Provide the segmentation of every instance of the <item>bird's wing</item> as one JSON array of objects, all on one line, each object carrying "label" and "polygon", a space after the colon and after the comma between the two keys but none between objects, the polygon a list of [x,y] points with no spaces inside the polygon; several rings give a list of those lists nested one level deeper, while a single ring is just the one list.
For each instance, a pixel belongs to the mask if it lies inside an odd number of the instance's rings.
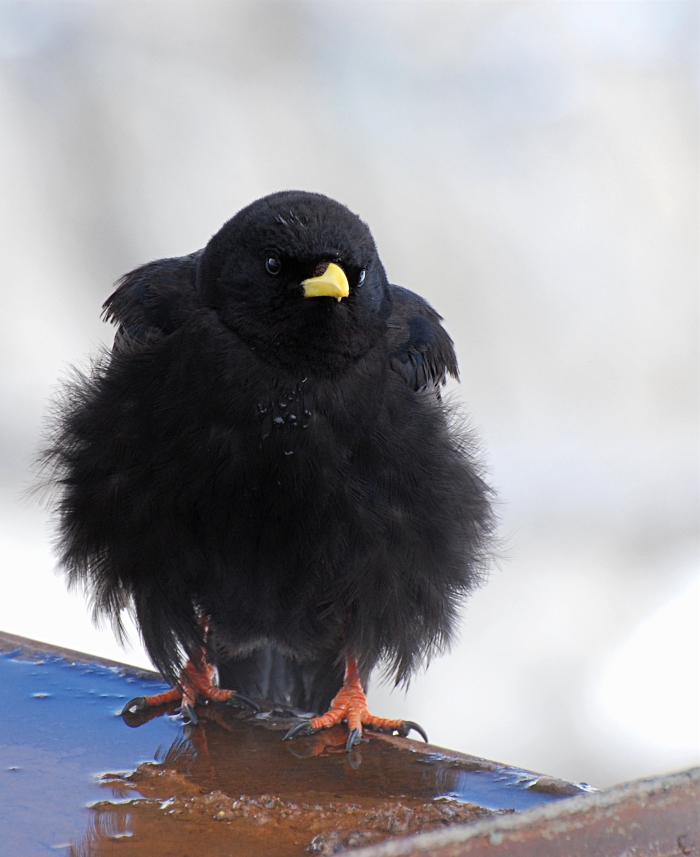
[{"label": "bird's wing", "polygon": [[121,278],[116,289],[103,305],[103,316],[106,320],[119,325],[115,339],[115,349],[152,341],[173,332],[199,304],[196,286],[196,275],[197,263],[202,251],[198,251],[187,256],[157,260],[136,268]]},{"label": "bird's wing", "polygon": [[452,340],[439,322],[443,319],[426,301],[416,294],[399,286],[391,285],[393,308],[387,324],[388,328],[389,356],[391,368],[403,377],[410,387],[417,392],[432,385],[439,393],[439,387],[445,384],[448,373],[457,380],[458,376],[457,361]]}]

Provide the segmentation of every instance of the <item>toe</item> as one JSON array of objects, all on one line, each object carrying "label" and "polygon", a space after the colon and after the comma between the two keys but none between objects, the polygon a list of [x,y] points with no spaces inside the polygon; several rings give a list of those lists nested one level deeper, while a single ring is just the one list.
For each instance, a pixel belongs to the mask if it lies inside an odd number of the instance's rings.
[{"label": "toe", "polygon": [[187,701],[183,701],[181,707],[181,715],[186,722],[194,726],[198,725],[199,721],[192,704]]},{"label": "toe", "polygon": [[147,706],[145,697],[141,696],[130,699],[126,704],[125,704],[121,712],[122,716],[145,709]]},{"label": "toe", "polygon": [[283,740],[291,740],[298,737],[306,737],[314,734],[316,731],[312,725],[310,720],[302,720],[295,724],[285,735]]},{"label": "toe", "polygon": [[362,738],[362,730],[359,728],[353,728],[350,732],[346,744],[346,751],[349,752],[353,749],[353,747],[360,743]]},{"label": "toe", "polygon": [[238,708],[246,707],[255,712],[260,712],[260,707],[254,701],[242,694],[235,691],[231,691],[231,696],[225,701],[227,705]]},{"label": "toe", "polygon": [[398,732],[403,737],[407,737],[411,730],[418,732],[426,743],[429,743],[427,734],[421,726],[415,722],[411,721],[404,721]]}]

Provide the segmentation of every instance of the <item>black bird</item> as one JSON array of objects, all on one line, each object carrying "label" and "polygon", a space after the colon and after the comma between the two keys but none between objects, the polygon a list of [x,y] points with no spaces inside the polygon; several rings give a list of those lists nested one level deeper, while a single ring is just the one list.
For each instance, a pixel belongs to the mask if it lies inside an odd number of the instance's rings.
[{"label": "black bird", "polygon": [[[429,304],[408,290],[389,284],[368,227],[346,207],[322,195],[289,190],[260,199],[236,214],[198,253],[149,263],[124,276],[104,306],[105,317],[118,325],[113,351],[99,359],[88,377],[77,377],[67,391],[44,456],[58,485],[59,546],[68,581],[86,586],[96,614],[109,615],[119,633],[122,610],[133,610],[148,654],[175,688],[167,694],[133,700],[130,709],[181,698],[183,713],[196,724],[196,698],[245,703],[249,694],[324,715],[300,723],[289,734],[306,734],[345,720],[350,731],[348,749],[359,740],[363,726],[406,734],[416,723],[372,717],[362,689],[376,664],[399,683],[451,640],[459,603],[481,579],[492,528],[490,493],[474,461],[471,439],[440,398],[440,386],[458,371],[452,342]],[[227,690],[215,687],[214,663]]]}]

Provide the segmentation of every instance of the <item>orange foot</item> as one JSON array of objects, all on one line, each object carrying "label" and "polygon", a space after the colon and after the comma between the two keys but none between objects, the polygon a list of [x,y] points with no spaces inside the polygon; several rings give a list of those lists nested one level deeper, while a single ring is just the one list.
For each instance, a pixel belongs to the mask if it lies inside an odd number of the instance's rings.
[{"label": "orange foot", "polygon": [[202,652],[196,659],[187,661],[176,686],[160,694],[133,698],[125,705],[122,711],[123,716],[131,713],[177,701],[181,701],[181,713],[186,721],[194,725],[198,725],[198,718],[195,712],[195,705],[198,699],[224,703],[235,706],[246,706],[258,712],[259,708],[254,702],[243,695],[231,690],[222,690],[217,685],[217,675],[215,667],[207,662]]},{"label": "orange foot", "polygon": [[405,738],[411,730],[417,731],[427,743],[428,739],[424,730],[416,722],[383,718],[372,715],[368,709],[367,700],[358,673],[355,659],[348,655],[343,686],[332,701],[330,709],[322,716],[304,720],[292,727],[285,736],[284,740],[311,735],[320,730],[328,728],[346,721],[349,731],[349,736],[345,747],[348,752],[362,740],[362,726],[381,732],[396,733]]}]

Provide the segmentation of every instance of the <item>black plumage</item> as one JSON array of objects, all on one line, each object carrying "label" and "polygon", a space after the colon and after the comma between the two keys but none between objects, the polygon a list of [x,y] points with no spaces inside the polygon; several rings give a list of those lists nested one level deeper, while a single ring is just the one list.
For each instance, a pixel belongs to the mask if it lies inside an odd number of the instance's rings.
[{"label": "black plumage", "polygon": [[[119,324],[113,350],[68,388],[45,455],[58,487],[59,552],[70,581],[86,585],[97,614],[106,614],[118,625],[122,610],[133,609],[149,656],[164,675],[174,682],[185,660],[205,648],[219,662],[223,686],[316,711],[324,710],[342,683],[344,658],[355,657],[363,682],[380,662],[398,682],[451,640],[459,603],[481,579],[492,523],[488,489],[475,463],[469,436],[440,399],[439,390],[448,375],[457,376],[456,354],[437,313],[418,295],[388,283],[368,227],[344,206],[316,193],[282,192],[254,202],[225,224],[201,252],[146,264],[124,276],[104,307],[106,319]],[[322,279],[331,268],[347,280],[347,295],[309,294],[305,283]]]}]

